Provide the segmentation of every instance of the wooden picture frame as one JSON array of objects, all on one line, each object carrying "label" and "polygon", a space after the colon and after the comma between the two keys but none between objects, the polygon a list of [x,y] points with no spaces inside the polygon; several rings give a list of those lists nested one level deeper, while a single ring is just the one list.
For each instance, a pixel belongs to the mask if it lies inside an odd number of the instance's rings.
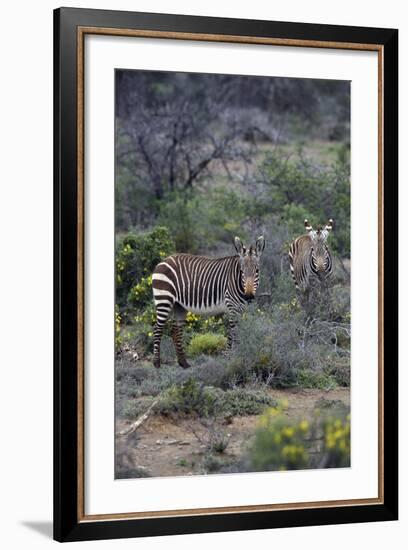
[{"label": "wooden picture frame", "polygon": [[[385,29],[157,14],[65,8],[54,11],[54,323],[54,538],[59,541],[66,541],[271,528],[280,527],[393,520],[397,519],[398,498],[397,395],[397,249],[398,53],[398,31]],[[90,34],[217,42],[371,51],[377,52],[379,72],[378,87],[379,110],[378,160],[378,223],[379,278],[378,301],[379,322],[378,379],[378,494],[376,498],[282,504],[189,509],[128,514],[85,515],[84,498],[84,276],[84,163],[86,159],[84,151],[84,37]]]}]

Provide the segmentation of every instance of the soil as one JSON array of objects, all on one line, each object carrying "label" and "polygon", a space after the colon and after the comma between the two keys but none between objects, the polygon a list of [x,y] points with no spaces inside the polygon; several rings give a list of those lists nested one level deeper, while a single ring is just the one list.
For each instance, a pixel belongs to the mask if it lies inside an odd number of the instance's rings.
[{"label": "soil", "polygon": [[[121,465],[121,470],[130,472],[127,477],[151,476],[153,477],[203,474],[203,459],[207,453],[205,442],[209,432],[198,420],[173,418],[162,416],[151,416],[131,435],[117,438],[116,445],[117,464]],[[290,418],[310,418],[319,400],[344,403],[348,408],[350,404],[350,392],[348,388],[338,388],[330,390],[304,389],[291,389],[271,390],[272,396],[280,401],[285,400],[287,404],[285,412]],[[232,417],[229,423],[222,426],[228,437],[228,448],[221,454],[217,454],[218,460],[225,465],[236,463],[243,455],[258,422],[258,416]],[[116,425],[117,433],[129,426],[130,421],[119,419]],[[129,474],[136,471],[134,475]]]}]

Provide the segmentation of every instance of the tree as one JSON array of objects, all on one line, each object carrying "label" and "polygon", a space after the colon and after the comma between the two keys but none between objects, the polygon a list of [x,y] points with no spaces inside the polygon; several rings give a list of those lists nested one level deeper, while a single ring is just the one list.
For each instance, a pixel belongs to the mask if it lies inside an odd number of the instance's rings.
[{"label": "tree", "polygon": [[119,164],[125,164],[135,177],[151,188],[156,198],[160,199],[168,192],[191,189],[194,184],[205,176],[211,175],[211,171],[217,161],[229,173],[227,162],[233,160],[249,163],[251,156],[251,144],[244,139],[251,121],[243,118],[229,103],[233,81],[229,78],[220,79],[218,75],[206,75],[208,80],[204,93],[203,86],[198,86],[195,78],[202,75],[186,75],[178,72],[172,79],[166,78],[166,73],[149,80],[145,74],[136,79],[131,75],[130,82],[126,83],[127,74],[121,77],[120,87],[122,96],[117,109],[117,159]]}]

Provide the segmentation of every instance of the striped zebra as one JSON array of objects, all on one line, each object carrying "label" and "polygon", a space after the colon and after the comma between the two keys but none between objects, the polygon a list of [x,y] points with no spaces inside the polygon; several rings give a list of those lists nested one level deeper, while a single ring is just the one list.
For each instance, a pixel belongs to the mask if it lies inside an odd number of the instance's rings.
[{"label": "striped zebra", "polygon": [[329,249],[326,243],[328,237],[333,227],[333,220],[330,219],[324,229],[320,224],[314,230],[306,218],[304,221],[305,228],[307,233],[296,238],[291,244],[289,252],[290,269],[297,290],[305,294],[306,298],[309,294],[309,291],[317,286],[324,287],[328,279],[332,273],[332,257]]},{"label": "striped zebra", "polygon": [[157,265],[152,276],[153,295],[156,312],[156,321],[154,332],[153,362],[156,368],[160,368],[160,344],[164,326],[172,311],[173,313],[172,337],[175,347],[179,365],[184,368],[189,367],[183,347],[183,327],[188,311],[198,314],[216,314],[227,313],[229,318],[228,350],[232,347],[234,330],[237,323],[237,317],[243,310],[247,302],[254,298],[259,282],[259,263],[265,244],[264,236],[259,236],[255,245],[246,248],[237,236],[234,241],[237,255],[220,258],[215,258],[186,254],[175,254],[165,259]]}]

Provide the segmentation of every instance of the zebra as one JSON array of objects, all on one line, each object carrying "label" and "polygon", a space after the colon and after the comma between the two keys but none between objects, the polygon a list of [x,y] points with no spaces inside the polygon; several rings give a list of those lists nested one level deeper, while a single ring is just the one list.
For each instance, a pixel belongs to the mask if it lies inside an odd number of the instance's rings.
[{"label": "zebra", "polygon": [[290,269],[297,291],[301,293],[308,299],[310,290],[318,286],[321,288],[326,286],[327,281],[332,273],[333,265],[331,253],[326,243],[328,237],[333,228],[333,220],[330,218],[324,229],[320,224],[314,230],[306,218],[304,224],[307,233],[296,238],[290,245],[289,255]]},{"label": "zebra", "polygon": [[248,301],[254,298],[259,282],[259,271],[260,259],[265,246],[265,238],[259,235],[254,246],[245,247],[240,238],[235,237],[234,242],[237,255],[219,258],[177,253],[166,258],[157,265],[152,276],[153,295],[156,314],[156,322],[153,335],[153,363],[156,368],[160,368],[160,344],[164,326],[172,311],[174,317],[171,335],[174,343],[179,365],[184,368],[189,368],[183,347],[183,326],[188,312],[199,314],[220,314],[227,313],[229,318],[228,351],[232,347],[238,316],[243,310]]}]

